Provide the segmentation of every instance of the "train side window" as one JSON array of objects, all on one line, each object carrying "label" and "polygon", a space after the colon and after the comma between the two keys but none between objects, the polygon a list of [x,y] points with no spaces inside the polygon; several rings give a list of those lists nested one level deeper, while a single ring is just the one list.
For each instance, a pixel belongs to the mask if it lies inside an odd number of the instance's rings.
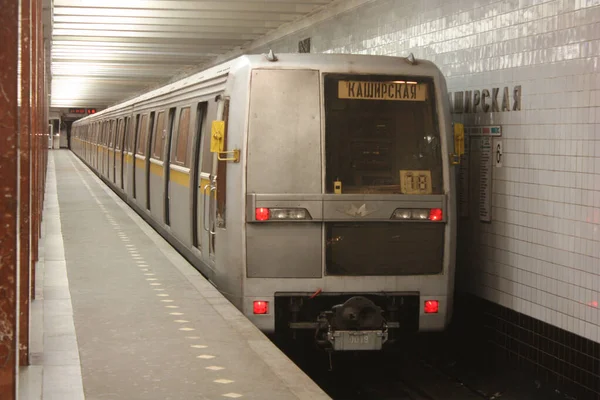
[{"label": "train side window", "polygon": [[139,113],[135,118],[134,122],[131,124],[130,129],[130,136],[129,151],[132,153],[136,152],[135,151],[135,147],[137,143],[137,134],[139,123],[140,117]]},{"label": "train side window", "polygon": [[144,155],[145,153],[147,136],[148,132],[148,114],[143,114],[141,118],[139,125],[138,136],[138,140],[136,154]]},{"label": "train side window", "polygon": [[[217,168],[217,175],[218,179],[217,190],[217,213],[217,225],[221,228],[226,228],[226,206],[227,190],[226,192],[227,184],[227,169],[228,161],[218,161]],[[227,148],[227,137],[230,100],[225,98],[223,109],[223,114],[222,118],[225,123],[224,144],[225,148]]]},{"label": "train side window", "polygon": [[164,111],[160,111],[156,119],[156,126],[153,140],[153,144],[152,157],[161,161],[163,157],[163,150],[166,132],[165,127],[165,115]]},{"label": "train side window", "polygon": [[170,160],[173,143],[174,137],[174,133],[173,129],[175,124],[176,112],[177,111],[176,107],[169,108],[168,121],[168,125],[166,129],[165,136],[163,140],[166,141],[167,148],[165,153],[167,156],[167,160]]},{"label": "train side window", "polygon": [[121,127],[122,123],[121,119],[117,119],[119,120],[116,120],[116,128],[115,141],[114,146],[115,150],[120,150],[120,144],[119,140],[121,133]]},{"label": "train side window", "polygon": [[115,150],[118,139],[118,126],[119,120],[115,119],[114,121],[113,119],[112,128],[113,132],[111,136],[113,143],[111,144],[111,148]]},{"label": "train side window", "polygon": [[121,147],[123,135],[123,129],[124,123],[123,119],[119,119],[117,122],[117,128],[116,143],[116,147],[115,145],[116,150],[121,150]]},{"label": "train side window", "polygon": [[129,123],[130,119],[131,118],[127,117],[124,120],[124,124],[123,135],[124,133],[123,144],[124,150],[129,151],[130,151],[129,140],[130,142],[130,137],[131,135],[129,131],[130,130]]},{"label": "train side window", "polygon": [[107,146],[107,140],[108,134],[107,136],[108,126],[108,122],[106,121],[103,122],[102,130],[102,134],[101,143],[103,146]]},{"label": "train side window", "polygon": [[187,166],[188,164],[187,160],[188,150],[188,142],[190,127],[190,106],[185,108],[181,109],[180,113],[177,136],[177,140],[175,148],[175,156],[173,160],[175,164],[183,166]]},{"label": "train side window", "polygon": [[155,114],[156,114],[153,110],[150,114],[146,136],[146,147],[144,150],[149,156],[150,157],[151,155],[152,147],[151,145],[153,141],[153,131],[155,124]]},{"label": "train side window", "polygon": [[109,120],[109,135],[108,144],[111,150],[112,149],[114,148],[115,138],[115,132],[116,134],[115,125],[115,120],[111,120],[110,122]]},{"label": "train side window", "polygon": [[212,154],[214,154],[210,152],[211,129],[212,121],[218,119],[217,113],[218,111],[218,102],[213,101],[206,104],[206,116],[205,121],[206,127],[204,128],[206,133],[202,138],[202,147],[201,167],[201,171],[205,173],[212,173],[212,167],[213,159]]},{"label": "train side window", "polygon": [[206,119],[205,117],[207,112],[207,102],[202,102],[197,104],[196,121],[196,130],[197,134],[196,138],[197,154],[198,159],[196,165],[202,166],[202,162],[203,156],[202,151],[202,141],[204,140],[204,136]]}]

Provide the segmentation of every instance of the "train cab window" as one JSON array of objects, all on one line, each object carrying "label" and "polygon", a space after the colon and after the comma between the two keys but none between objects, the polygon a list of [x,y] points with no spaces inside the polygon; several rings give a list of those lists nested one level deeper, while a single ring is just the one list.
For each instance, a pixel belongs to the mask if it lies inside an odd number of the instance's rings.
[{"label": "train cab window", "polygon": [[166,135],[165,122],[165,112],[159,112],[156,121],[156,126],[153,140],[152,153],[152,157],[161,161],[163,157],[163,149]]},{"label": "train cab window", "polygon": [[138,138],[136,154],[144,155],[145,154],[148,132],[148,113],[141,116],[139,125]]},{"label": "train cab window", "polygon": [[177,140],[176,144],[174,148],[174,155],[173,159],[174,163],[183,166],[187,166],[188,164],[187,160],[188,150],[188,142],[190,127],[190,106],[185,108],[181,109],[179,120],[177,135]]},{"label": "train cab window", "polygon": [[325,75],[326,149],[326,191],[334,194],[334,183],[340,180],[342,193],[369,194],[409,194],[415,185],[421,187],[421,180],[430,180],[422,185],[429,194],[443,194],[442,164],[440,135],[432,80],[413,77],[399,77],[364,75],[333,75]]}]

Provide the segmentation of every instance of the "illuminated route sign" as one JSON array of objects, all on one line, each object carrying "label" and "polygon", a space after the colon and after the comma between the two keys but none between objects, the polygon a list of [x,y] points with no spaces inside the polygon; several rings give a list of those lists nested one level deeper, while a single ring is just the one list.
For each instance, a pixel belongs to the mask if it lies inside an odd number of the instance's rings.
[{"label": "illuminated route sign", "polygon": [[69,108],[69,113],[72,114],[78,114],[83,115],[90,114],[94,114],[96,113],[96,109],[94,108]]}]

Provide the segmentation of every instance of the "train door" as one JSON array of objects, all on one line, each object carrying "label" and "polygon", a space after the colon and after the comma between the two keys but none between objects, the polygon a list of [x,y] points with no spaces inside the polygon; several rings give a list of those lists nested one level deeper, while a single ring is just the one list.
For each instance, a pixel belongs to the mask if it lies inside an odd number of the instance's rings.
[{"label": "train door", "polygon": [[149,212],[151,207],[150,184],[150,173],[151,175],[150,166],[151,150],[151,146],[153,134],[153,130],[155,118],[155,113],[153,110],[150,114],[150,119],[147,132],[146,145],[146,153],[147,155],[145,161],[145,173],[146,195],[146,207]]},{"label": "train door", "polygon": [[124,143],[124,119],[119,119],[117,123],[117,136],[115,150],[115,171],[116,169],[115,178],[115,182],[117,187],[123,189],[123,165]]},{"label": "train door", "polygon": [[[214,263],[215,258],[216,238],[216,230],[217,226],[224,228],[224,213],[226,197],[225,195],[226,181],[226,161],[219,161],[217,152],[212,151],[216,143],[211,143],[214,134],[211,131],[211,135],[204,135],[209,137],[206,141],[209,148],[208,164],[210,173],[208,184],[203,186],[203,229],[205,233],[204,250],[208,249],[208,257],[211,264]],[[229,100],[220,96],[217,104],[216,121],[212,122],[212,128],[221,133],[223,138],[222,148],[226,148],[227,119],[229,112]],[[214,124],[222,123],[220,127]]]},{"label": "train door", "polygon": [[[192,229],[193,233],[192,242],[194,246],[200,250],[202,249],[203,198],[202,193],[203,188],[210,186],[210,173],[202,171],[210,171],[210,167],[211,163],[207,164],[209,168],[203,168],[203,164],[204,160],[210,160],[210,143],[206,144],[206,139],[210,140],[210,135],[205,135],[206,123],[206,116],[208,108],[208,103],[204,102],[198,104],[196,122],[196,132],[193,145],[194,149],[193,164],[193,183],[190,187],[195,188],[192,193],[193,196],[192,203],[193,216],[192,221]],[[215,114],[216,116],[216,106],[214,106]]]},{"label": "train door", "polygon": [[176,108],[171,108],[169,111],[166,134],[165,138],[164,161],[164,172],[165,176],[163,189],[162,191],[164,194],[164,220],[166,225],[170,227],[170,197],[169,193],[170,179],[170,173],[171,151],[171,144],[173,133],[173,129],[175,118]]},{"label": "train door", "polygon": [[107,179],[111,182],[115,183],[115,157],[116,129],[115,124],[116,126],[116,121],[112,119],[109,123],[109,135],[107,151],[107,168],[108,166],[107,175]]},{"label": "train door", "polygon": [[108,155],[109,141],[110,125],[110,121],[105,121],[103,127],[102,146],[101,159],[102,171],[102,175],[106,178],[108,178]]},{"label": "train door", "polygon": [[98,152],[97,160],[98,166],[98,170],[101,176],[105,175],[104,174],[104,153],[105,143],[104,143],[106,132],[106,121],[100,122],[99,129]]},{"label": "train door", "polygon": [[101,173],[100,168],[99,158],[101,143],[101,126],[102,128],[101,122],[98,121],[96,124],[95,131],[95,138],[94,142],[93,151],[94,167],[98,173]]},{"label": "train door", "polygon": [[144,174],[145,174],[146,146],[148,130],[148,124],[149,114],[144,114],[140,116],[138,128],[135,153],[135,168],[134,177],[135,181],[134,186],[134,197],[139,204],[144,207],[146,206],[145,202],[146,190],[146,180]]},{"label": "train door", "polygon": [[151,147],[149,155],[150,162],[149,185],[149,195],[150,197],[149,204],[152,204],[151,213],[156,221],[163,222],[164,214],[164,180],[165,176],[164,172],[165,168],[164,161],[164,150],[167,134],[167,116],[165,110],[160,110],[157,114],[154,128],[154,132],[152,136]]},{"label": "train door", "polygon": [[135,150],[137,147],[137,143],[138,139],[137,134],[140,124],[140,116],[138,113],[134,118],[135,122],[131,124],[129,135],[129,150],[131,158],[130,159],[131,163],[130,168],[127,176],[131,183],[130,182],[129,192],[134,200],[135,198],[135,191],[136,193],[135,184],[135,164],[136,160],[135,155]]},{"label": "train door", "polygon": [[102,125],[100,121],[96,122],[95,135],[94,148],[93,150],[94,166],[96,170],[100,175],[101,172],[101,166],[99,160],[101,159],[99,158],[101,143],[101,131]]},{"label": "train door", "polygon": [[169,177],[168,186],[169,206],[169,225],[174,236],[187,246],[191,246],[192,240],[192,232],[191,225],[192,217],[190,189],[190,178],[192,151],[192,131],[194,124],[195,116],[192,105],[185,105],[177,108],[171,143],[172,141],[169,162]]},{"label": "train door", "polygon": [[120,150],[120,146],[117,148],[119,137],[119,130],[120,120],[114,119],[112,125],[113,132],[112,137],[113,139],[111,159],[112,166],[111,170],[112,176],[112,182],[116,184],[117,180],[117,165],[118,151]]}]

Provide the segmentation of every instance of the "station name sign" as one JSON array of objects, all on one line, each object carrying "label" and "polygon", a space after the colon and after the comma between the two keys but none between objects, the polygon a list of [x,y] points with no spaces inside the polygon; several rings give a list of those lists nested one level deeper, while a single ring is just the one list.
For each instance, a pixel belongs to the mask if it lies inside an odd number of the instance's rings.
[{"label": "station name sign", "polygon": [[94,108],[69,108],[69,113],[72,114],[82,114],[86,115],[94,114],[96,113],[96,109]]},{"label": "station name sign", "polygon": [[427,97],[427,84],[423,83],[400,81],[383,82],[363,81],[338,81],[338,97],[341,99],[380,100],[395,101],[425,101]]},{"label": "station name sign", "polygon": [[451,112],[456,114],[463,113],[496,112],[517,111],[521,111],[521,85],[513,86],[511,97],[509,87],[504,87],[500,95],[500,88],[492,88],[491,93],[488,89],[478,90],[459,91],[449,93],[449,97],[451,104]]}]

